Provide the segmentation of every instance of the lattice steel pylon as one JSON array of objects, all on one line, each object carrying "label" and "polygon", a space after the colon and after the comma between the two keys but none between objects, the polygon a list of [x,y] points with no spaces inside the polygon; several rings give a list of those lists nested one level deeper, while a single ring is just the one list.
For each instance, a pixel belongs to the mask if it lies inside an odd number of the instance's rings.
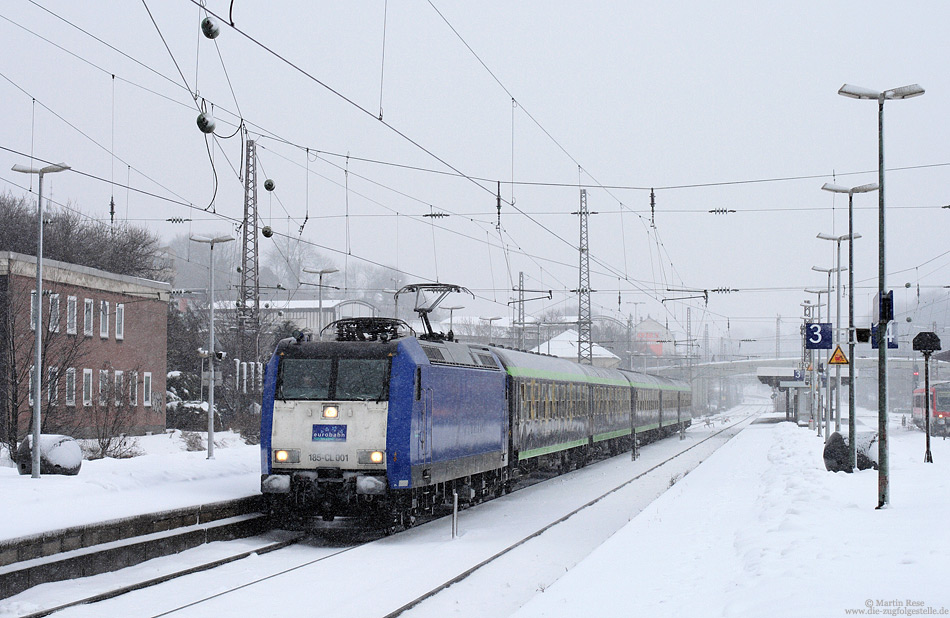
[{"label": "lattice steel pylon", "polygon": [[588,223],[589,215],[586,189],[580,189],[580,208],[577,213],[580,219],[579,257],[579,284],[577,292],[579,301],[578,318],[578,363],[593,364],[592,354],[591,315],[589,254],[588,247]]},{"label": "lattice steel pylon", "polygon": [[519,349],[524,350],[525,348],[525,317],[524,281],[524,272],[519,272],[518,301],[518,315],[517,319],[519,338]]},{"label": "lattice steel pylon", "polygon": [[257,362],[259,358],[260,300],[257,198],[257,173],[256,142],[249,139],[246,143],[244,215],[242,227],[243,233],[241,275],[238,312],[238,334],[240,360],[248,362]]}]

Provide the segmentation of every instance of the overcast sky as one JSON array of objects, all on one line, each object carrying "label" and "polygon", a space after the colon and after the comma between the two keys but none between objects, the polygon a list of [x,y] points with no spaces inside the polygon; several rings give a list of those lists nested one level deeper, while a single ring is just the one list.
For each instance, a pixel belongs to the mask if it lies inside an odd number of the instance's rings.
[{"label": "overcast sky", "polygon": [[[0,112],[0,192],[37,191],[35,178],[9,171],[15,163],[62,160],[78,171],[47,176],[44,193],[93,217],[108,219],[110,198],[116,200],[116,218],[147,226],[163,236],[234,232],[243,210],[242,151],[238,117],[258,147],[261,224],[320,248],[342,271],[371,263],[400,269],[402,282],[436,280],[469,287],[478,298],[449,300],[471,315],[506,315],[521,271],[530,289],[554,289],[554,300],[528,303],[528,314],[556,308],[576,314],[578,221],[579,185],[588,188],[591,261],[594,312],[616,318],[653,316],[684,337],[689,306],[694,336],[758,338],[762,352],[773,354],[776,316],[782,315],[783,351],[796,349],[806,287],[826,287],[827,277],[810,269],[834,266],[835,246],[816,234],[847,234],[847,198],[819,190],[824,181],[853,186],[877,181],[877,104],[838,96],[844,82],[879,90],[917,83],[927,90],[923,97],[886,103],[885,120],[888,273],[899,303],[914,308],[916,291],[940,297],[926,319],[944,320],[947,282],[950,160],[946,26],[950,8],[945,2],[798,2],[794,3],[470,2],[234,2],[230,28],[227,0],[208,0],[206,9],[224,17],[214,42],[199,33],[204,11],[188,0],[134,2],[23,0],[0,6]],[[857,321],[867,321],[877,282],[877,196],[855,195],[855,271]],[[201,103],[217,117],[217,140],[207,142],[195,122]],[[499,180],[503,202],[498,223],[495,192]],[[273,194],[263,190],[264,177],[277,182]],[[237,281],[233,264],[221,268]]]}]

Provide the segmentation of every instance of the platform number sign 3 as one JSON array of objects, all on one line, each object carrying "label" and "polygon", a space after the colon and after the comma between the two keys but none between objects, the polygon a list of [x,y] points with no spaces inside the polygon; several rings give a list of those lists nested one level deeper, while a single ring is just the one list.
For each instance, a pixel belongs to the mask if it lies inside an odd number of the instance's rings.
[{"label": "platform number sign 3", "polygon": [[805,325],[805,349],[832,349],[832,323],[810,323]]}]

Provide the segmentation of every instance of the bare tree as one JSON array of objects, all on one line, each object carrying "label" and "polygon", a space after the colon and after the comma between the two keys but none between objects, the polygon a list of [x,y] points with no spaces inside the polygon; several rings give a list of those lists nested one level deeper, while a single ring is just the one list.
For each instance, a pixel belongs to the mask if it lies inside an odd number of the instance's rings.
[{"label": "bare tree", "polygon": [[[151,231],[122,222],[113,225],[83,216],[71,205],[60,209],[52,208],[44,212],[44,258],[86,266],[118,274],[136,276],[154,280],[167,280],[170,274],[169,265],[160,255],[158,236]],[[0,250],[7,250],[28,255],[36,255],[36,208],[23,197],[18,198],[9,193],[0,196]]]},{"label": "bare tree", "polygon": [[[158,237],[150,231],[123,223],[112,225],[83,216],[68,206],[62,209],[50,209],[45,213],[44,236],[44,258],[95,268],[118,274],[161,280],[168,278],[168,264],[160,256]],[[30,322],[31,294],[29,288],[17,288],[16,277],[6,276],[0,278],[0,368],[0,440],[14,454],[18,438],[24,433],[19,429],[32,421],[31,390],[29,384],[35,357],[33,328]],[[43,366],[35,370],[35,377],[40,381],[46,402],[42,430],[75,433],[76,416],[74,407],[60,400],[65,382],[71,379],[73,388],[77,386],[78,376],[68,374],[68,370],[79,366],[84,356],[85,337],[67,332],[61,327],[63,307],[45,300],[57,293],[55,284],[45,291],[40,303],[43,332]],[[36,209],[26,198],[8,194],[0,196],[0,250],[32,255],[36,255]]]},{"label": "bare tree", "polygon": [[[131,457],[137,454],[137,442],[128,436],[135,426],[138,403],[138,394],[142,373],[139,369],[128,372],[117,372],[107,366],[100,369],[98,375],[93,376],[97,389],[90,403],[84,408],[85,426],[83,432],[87,439],[85,451],[87,458],[94,459],[106,457],[121,458]],[[155,401],[156,393],[150,393],[152,405],[159,403]]]},{"label": "bare tree", "polygon": [[9,276],[0,290],[0,306],[8,309],[0,322],[0,390],[0,403],[3,407],[0,439],[12,457],[21,434],[19,427],[26,425],[32,430],[33,406],[32,380],[38,372],[42,395],[45,400],[42,430],[71,434],[75,415],[68,410],[60,388],[65,385],[68,368],[79,366],[85,354],[83,347],[84,337],[67,333],[60,325],[60,315],[53,316],[53,303],[41,302],[41,325],[43,332],[43,367],[34,373],[35,339],[30,317],[33,294],[27,289],[15,290]]}]

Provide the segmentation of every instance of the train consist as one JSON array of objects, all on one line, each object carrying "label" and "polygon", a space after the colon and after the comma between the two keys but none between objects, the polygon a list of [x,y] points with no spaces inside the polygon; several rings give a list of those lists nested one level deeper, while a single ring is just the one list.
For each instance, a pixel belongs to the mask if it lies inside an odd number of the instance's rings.
[{"label": "train consist", "polygon": [[[937,435],[950,436],[950,382],[940,382],[931,385],[929,401],[930,407],[930,416],[929,423],[931,435]],[[918,388],[913,391],[913,398],[912,419],[916,426],[923,430],[926,425],[925,415],[926,409],[925,396],[926,392],[924,388]]]},{"label": "train consist", "polygon": [[279,343],[265,371],[261,436],[262,489],[272,513],[286,519],[331,521],[337,517],[356,517],[382,527],[406,526],[452,501],[454,491],[464,505],[504,494],[521,476],[537,472],[560,473],[599,457],[631,449],[634,435],[642,444],[690,425],[691,393],[687,383],[644,374],[582,365],[564,359],[492,346],[460,343],[439,335],[416,336],[403,321],[387,318],[353,318],[331,323],[322,340],[286,339]]}]

